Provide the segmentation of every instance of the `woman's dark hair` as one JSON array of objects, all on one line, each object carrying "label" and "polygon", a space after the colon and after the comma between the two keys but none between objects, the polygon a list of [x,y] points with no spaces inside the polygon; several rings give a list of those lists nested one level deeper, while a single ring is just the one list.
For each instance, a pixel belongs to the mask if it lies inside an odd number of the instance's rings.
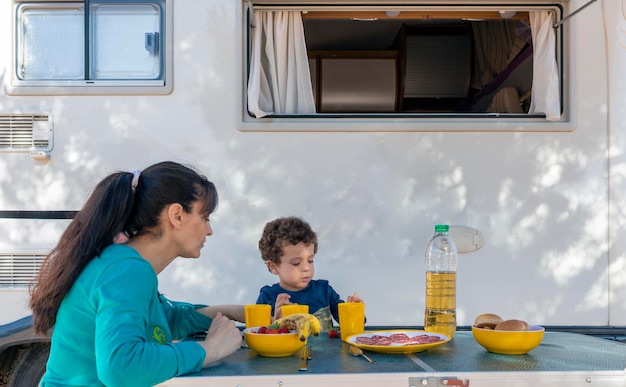
[{"label": "woman's dark hair", "polygon": [[265,261],[270,261],[279,264],[280,259],[283,254],[282,247],[289,245],[295,245],[301,242],[307,245],[313,244],[314,248],[314,253],[317,253],[318,247],[318,242],[316,234],[307,222],[297,217],[286,217],[276,219],[267,223],[264,228],[262,236],[258,244],[262,259]]},{"label": "woman's dark hair", "polygon": [[198,201],[204,203],[201,212],[208,216],[217,208],[218,196],[215,186],[207,178],[188,167],[171,161],[167,161],[152,165],[140,173],[135,190],[132,188],[133,172],[117,172],[110,175],[97,184],[81,210],[75,217],[61,236],[58,243],[44,260],[35,282],[30,290],[30,305],[33,315],[35,333],[46,335],[56,322],[56,315],[62,300],[71,288],[82,271],[91,260],[96,257],[122,233],[131,238],[154,230],[163,209],[174,203],[180,204],[186,212],[191,212],[193,204]]}]

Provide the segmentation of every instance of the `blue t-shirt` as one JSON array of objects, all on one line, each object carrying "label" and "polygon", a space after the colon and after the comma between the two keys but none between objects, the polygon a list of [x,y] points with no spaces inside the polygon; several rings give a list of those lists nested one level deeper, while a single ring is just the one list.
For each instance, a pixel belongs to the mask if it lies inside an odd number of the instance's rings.
[{"label": "blue t-shirt", "polygon": [[327,331],[332,324],[332,317],[338,322],[338,304],[344,302],[331,286],[327,280],[320,279],[310,281],[306,288],[298,291],[290,291],[281,287],[278,283],[270,286],[265,286],[261,288],[256,304],[268,304],[272,306],[272,316],[274,313],[274,308],[277,296],[282,293],[286,293],[291,296],[290,302],[309,306],[309,312],[317,317],[320,322],[323,331]]},{"label": "blue t-shirt", "polygon": [[61,303],[52,335],[50,356],[41,386],[151,386],[183,374],[200,371],[206,355],[205,351],[198,343],[191,341],[172,342],[190,334],[207,330],[212,320],[195,310],[195,305],[171,302],[159,294],[157,276],[150,263],[140,256],[136,250],[124,245],[110,245],[97,257],[90,261]]}]

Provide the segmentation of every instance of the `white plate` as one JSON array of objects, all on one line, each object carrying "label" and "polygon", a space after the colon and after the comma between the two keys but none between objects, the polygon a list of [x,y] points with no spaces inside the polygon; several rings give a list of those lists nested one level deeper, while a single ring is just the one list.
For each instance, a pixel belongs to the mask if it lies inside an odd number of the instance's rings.
[{"label": "white plate", "polygon": [[[384,353],[408,353],[421,352],[426,350],[446,343],[452,339],[442,334],[427,332],[423,330],[381,330],[379,331],[369,331],[362,333],[349,336],[346,340],[346,342],[365,350]],[[356,341],[358,337],[371,337],[376,335],[389,337],[394,334],[398,334],[400,333],[406,334],[410,338],[423,335],[439,337],[441,340],[436,342],[423,344],[415,344],[393,343],[389,345],[372,345],[357,343]]]}]

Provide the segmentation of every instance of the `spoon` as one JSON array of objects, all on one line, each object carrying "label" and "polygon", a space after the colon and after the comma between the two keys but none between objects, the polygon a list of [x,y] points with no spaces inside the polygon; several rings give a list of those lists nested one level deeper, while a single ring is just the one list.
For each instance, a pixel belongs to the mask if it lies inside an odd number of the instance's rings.
[{"label": "spoon", "polygon": [[350,353],[354,356],[362,356],[371,363],[375,363],[376,361],[371,359],[371,358],[364,354],[362,350],[360,348],[351,345],[349,349]]}]

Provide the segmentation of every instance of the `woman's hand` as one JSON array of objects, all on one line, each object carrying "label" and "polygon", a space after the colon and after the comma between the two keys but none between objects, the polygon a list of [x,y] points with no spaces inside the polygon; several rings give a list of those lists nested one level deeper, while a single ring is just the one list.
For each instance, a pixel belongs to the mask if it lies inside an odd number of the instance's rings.
[{"label": "woman's hand", "polygon": [[224,358],[234,352],[241,347],[242,341],[242,336],[240,330],[235,326],[234,322],[221,314],[222,313],[218,311],[207,333],[205,340],[198,343],[202,346],[206,353],[205,359],[203,365],[204,368],[209,364]]},{"label": "woman's hand", "polygon": [[273,322],[282,317],[282,306],[292,304],[290,301],[290,295],[286,293],[282,293],[277,296],[274,308],[274,315],[272,318],[272,322]]}]

